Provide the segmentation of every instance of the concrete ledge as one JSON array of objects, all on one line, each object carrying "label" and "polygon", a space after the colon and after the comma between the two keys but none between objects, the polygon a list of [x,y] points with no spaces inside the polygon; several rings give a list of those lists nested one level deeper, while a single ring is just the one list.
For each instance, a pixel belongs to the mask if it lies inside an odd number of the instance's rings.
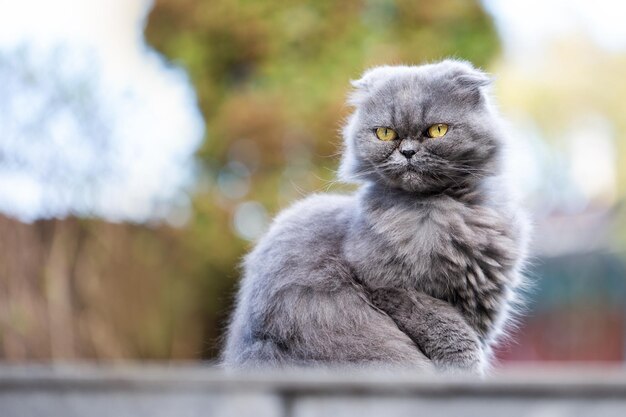
[{"label": "concrete ledge", "polygon": [[626,416],[626,370],[619,368],[560,368],[518,369],[500,372],[482,380],[466,377],[419,375],[401,372],[356,372],[300,370],[277,372],[227,373],[210,367],[190,366],[18,366],[0,365],[0,416],[141,416],[279,416],[283,417],[342,416],[406,416],[419,415],[476,416],[486,417],[504,414],[508,417],[521,416]]}]

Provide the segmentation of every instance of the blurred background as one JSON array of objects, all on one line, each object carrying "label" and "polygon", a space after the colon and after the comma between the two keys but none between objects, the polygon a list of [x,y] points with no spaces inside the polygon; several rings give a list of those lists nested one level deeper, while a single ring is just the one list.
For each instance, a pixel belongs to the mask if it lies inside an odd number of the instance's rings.
[{"label": "blurred background", "polygon": [[239,276],[238,262],[278,211],[309,193],[352,189],[334,182],[342,119],[351,111],[344,103],[350,82],[369,66],[381,64],[417,64],[450,56],[469,60],[496,76],[494,91],[510,124],[515,144],[510,159],[516,181],[536,224],[527,308],[511,339],[497,350],[501,366],[521,361],[599,361],[622,365],[626,357],[626,139],[626,24],[626,5],[608,0],[465,1],[351,0],[343,1],[147,0],[0,0],[0,361],[211,360],[217,355]]}]

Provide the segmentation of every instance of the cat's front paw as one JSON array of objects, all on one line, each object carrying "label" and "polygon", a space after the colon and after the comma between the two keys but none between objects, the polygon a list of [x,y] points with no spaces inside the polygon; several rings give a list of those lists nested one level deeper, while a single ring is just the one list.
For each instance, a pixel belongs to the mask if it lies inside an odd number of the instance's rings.
[{"label": "cat's front paw", "polygon": [[369,289],[369,297],[373,305],[383,311],[391,317],[401,331],[405,333],[432,361],[441,371],[459,372],[482,373],[485,362],[485,355],[479,338],[455,308],[445,302],[416,291],[408,289],[388,287]]},{"label": "cat's front paw", "polygon": [[471,373],[482,374],[486,368],[487,356],[478,340],[460,329],[449,332],[447,336],[439,340],[430,339],[436,343],[431,343],[430,348],[430,357],[438,368],[447,372],[467,372]]},{"label": "cat's front paw", "polygon": [[431,358],[433,361],[437,369],[446,373],[466,373],[482,375],[484,373],[486,366],[486,362],[482,354],[479,351],[469,350],[468,351],[451,355],[446,355],[439,358]]}]

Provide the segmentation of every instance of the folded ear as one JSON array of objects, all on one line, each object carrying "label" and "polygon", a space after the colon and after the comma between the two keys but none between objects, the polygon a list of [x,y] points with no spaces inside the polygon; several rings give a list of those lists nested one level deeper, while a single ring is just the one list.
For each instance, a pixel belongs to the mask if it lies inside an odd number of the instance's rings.
[{"label": "folded ear", "polygon": [[447,78],[452,81],[456,92],[477,102],[483,97],[484,89],[492,83],[492,77],[486,73],[476,68],[467,61],[447,60],[441,63],[447,66]]},{"label": "folded ear", "polygon": [[408,67],[404,66],[379,66],[366,70],[358,80],[352,80],[351,83],[354,89],[348,98],[348,102],[355,106],[359,104],[383,81],[391,76],[404,71],[408,71]]},{"label": "folded ear", "polygon": [[371,91],[374,86],[378,80],[382,79],[390,70],[391,72],[391,67],[387,66],[380,66],[366,70],[358,80],[352,80],[351,84],[355,89],[360,90],[366,92]]},{"label": "folded ear", "polygon": [[481,71],[474,69],[471,73],[467,73],[461,74],[456,77],[456,81],[464,88],[471,89],[479,89],[483,87],[489,86],[492,82],[492,77],[485,73]]}]

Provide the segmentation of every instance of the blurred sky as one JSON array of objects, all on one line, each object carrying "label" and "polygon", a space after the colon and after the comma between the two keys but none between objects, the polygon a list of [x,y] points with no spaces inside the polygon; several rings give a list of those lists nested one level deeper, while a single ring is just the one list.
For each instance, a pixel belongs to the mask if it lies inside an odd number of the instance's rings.
[{"label": "blurred sky", "polygon": [[579,35],[589,37],[600,46],[609,50],[622,51],[626,49],[626,26],[624,22],[626,15],[626,3],[612,0],[529,0],[525,1],[483,0],[486,9],[493,15],[507,54],[513,58],[523,61],[546,52],[546,48],[551,40]]},{"label": "blurred sky", "polygon": [[[610,79],[594,79],[597,67],[616,63],[604,62],[626,51],[626,3],[608,0],[584,1],[549,0],[511,1],[483,0],[486,9],[493,17],[503,45],[503,55],[499,60],[497,80],[502,103],[509,105],[507,115],[514,125],[513,133],[518,136],[520,146],[511,161],[520,186],[527,195],[536,194],[534,211],[548,213],[552,211],[581,212],[594,202],[609,207],[617,201],[618,134],[615,124],[619,122],[602,111],[613,92]],[[544,122],[543,130],[530,118],[528,101],[522,108],[524,89],[533,89],[534,100],[541,100],[553,93],[562,104],[549,109],[554,116],[553,124],[558,134],[553,133],[548,147],[546,143],[548,133]],[[573,100],[567,95],[577,95],[576,101],[581,103],[580,108],[567,107]],[[565,112],[568,119],[566,127],[557,119]],[[592,86],[599,94],[584,88],[591,80]],[[511,109],[519,105],[517,115]]]},{"label": "blurred sky", "polygon": [[[53,52],[62,46],[62,54],[75,64],[59,73],[60,80],[84,77],[85,73],[99,75],[92,86],[94,106],[100,113],[98,123],[108,126],[109,130],[101,133],[105,148],[79,146],[87,139],[83,120],[69,120],[58,129],[64,139],[55,138],[53,128],[48,142],[9,122],[20,117],[41,118],[41,113],[13,105],[4,117],[0,119],[0,149],[7,159],[13,158],[22,164],[5,165],[0,171],[0,211],[24,220],[72,214],[101,216],[108,219],[142,221],[152,217],[167,216],[170,207],[178,207],[184,215],[169,217],[174,223],[184,222],[185,192],[193,178],[193,154],[203,137],[203,127],[192,88],[184,72],[167,64],[144,43],[142,27],[151,2],[142,0],[94,0],[18,1],[0,0],[0,53],[10,57],[22,53],[23,71],[28,72],[56,59]],[[506,65],[520,67],[537,65],[550,52],[549,45],[558,39],[572,37],[586,37],[606,51],[623,51],[626,47],[626,3],[606,0],[544,0],[508,1],[484,0],[484,5],[494,18],[504,46],[503,60]],[[569,178],[583,194],[592,196],[615,184],[613,133],[610,126],[600,118],[585,125],[599,136],[593,169],[589,170],[588,147],[584,146],[585,132],[577,131],[570,135],[569,154],[558,156],[572,167]],[[518,129],[526,138],[525,148],[516,152],[516,165],[522,187],[527,193],[537,189],[545,179],[544,165],[558,165],[534,127],[526,124]],[[19,102],[27,92],[27,88],[10,90],[9,101]],[[53,152],[54,158],[45,158],[45,152]],[[556,188],[568,189],[568,185],[557,184]],[[96,179],[81,183],[83,177]]]},{"label": "blurred sky", "polygon": [[[5,158],[0,173],[0,211],[24,220],[72,214],[100,216],[112,220],[143,221],[147,218],[172,213],[171,206],[183,209],[187,203],[184,191],[192,182],[194,171],[193,154],[201,142],[204,130],[194,91],[184,71],[167,63],[144,43],[143,26],[151,3],[143,0],[30,0],[10,1],[0,0],[0,57],[5,56],[0,72],[14,84],[1,99],[8,109],[0,119],[0,149]],[[82,82],[84,90],[61,93]],[[41,124],[41,129],[29,129],[24,126]],[[81,106],[89,111],[82,114],[75,109]],[[55,103],[55,108],[45,107],[50,102]],[[171,221],[183,221],[172,216]]]}]

